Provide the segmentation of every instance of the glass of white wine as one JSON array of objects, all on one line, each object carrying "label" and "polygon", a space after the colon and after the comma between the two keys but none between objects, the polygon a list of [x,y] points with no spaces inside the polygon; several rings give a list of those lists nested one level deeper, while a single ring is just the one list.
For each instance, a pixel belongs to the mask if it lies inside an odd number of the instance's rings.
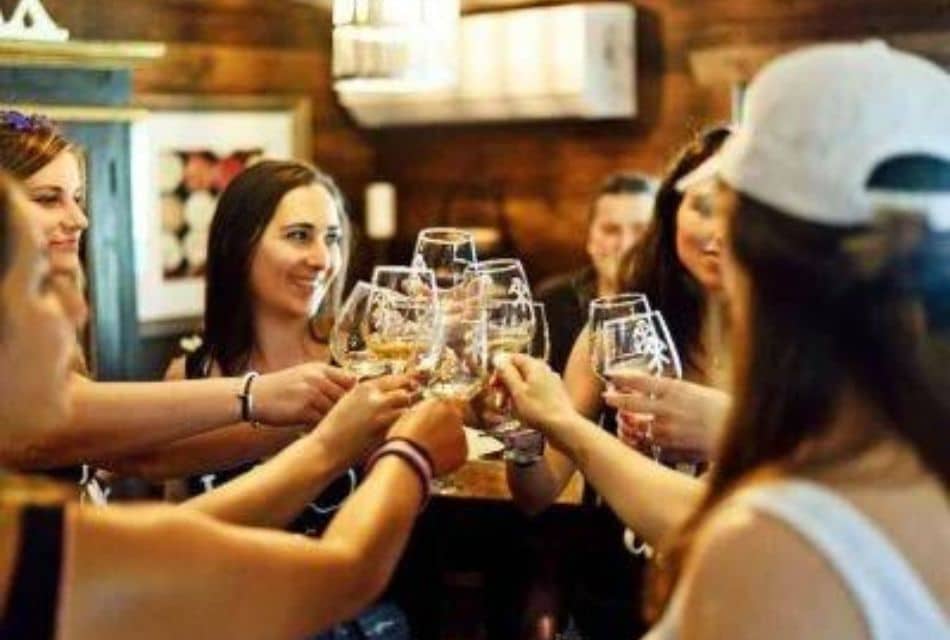
[{"label": "glass of white wine", "polygon": [[428,382],[427,395],[462,402],[468,402],[481,392],[487,381],[489,373],[489,357],[487,329],[484,313],[454,319],[452,323],[440,330],[441,339]]},{"label": "glass of white wine", "polygon": [[[542,458],[544,450],[544,437],[542,433],[524,426],[519,419],[513,418],[508,424],[500,437],[505,445],[504,457],[507,461],[524,466],[530,465]],[[532,306],[533,314],[533,326],[531,335],[524,351],[527,355],[547,362],[550,356],[550,335],[545,308],[542,303],[534,302]]]},{"label": "glass of white wine", "polygon": [[589,307],[588,323],[586,327],[589,343],[591,367],[596,375],[604,382],[608,382],[605,372],[605,361],[604,344],[602,328],[605,322],[613,319],[649,313],[651,308],[646,295],[639,293],[625,293],[612,296],[598,298],[592,301]]},{"label": "glass of white wine", "polygon": [[368,308],[374,290],[380,293],[370,284],[362,280],[356,283],[341,307],[331,331],[329,344],[331,353],[335,361],[359,380],[368,379],[385,375],[389,370],[388,364],[368,348],[365,335]]},{"label": "glass of white wine", "polygon": [[[635,373],[658,377],[662,376],[682,378],[682,366],[677,349],[661,312],[653,311],[643,314],[634,314],[624,317],[607,320],[603,325],[602,330],[605,359],[605,375],[611,387],[613,378],[628,376]],[[626,529],[623,534],[623,542],[627,549],[637,555],[652,557],[654,550],[650,545],[640,540],[632,530]],[[653,441],[651,427],[654,415],[641,413],[638,418],[647,424],[647,444],[650,454],[655,461],[662,462],[662,448]],[[676,470],[695,476],[696,465],[678,464]]]},{"label": "glass of white wine", "polygon": [[[647,313],[612,319],[605,322],[602,328],[605,366],[604,373],[612,387],[612,380],[635,374],[662,377],[682,378],[682,367],[677,349],[661,312],[652,311]],[[662,454],[661,448],[652,441],[650,447],[653,458],[659,462]],[[645,414],[638,417],[649,425],[654,416]],[[647,431],[648,441],[652,440],[648,426]]]},{"label": "glass of white wine", "polygon": [[415,367],[424,368],[431,365],[432,352],[439,339],[440,309],[436,292],[434,273],[428,269],[417,269],[410,267],[386,266],[374,269],[372,284],[375,290],[370,294],[364,325],[364,336],[368,347],[379,360],[386,362],[392,373],[403,373],[412,362]]}]

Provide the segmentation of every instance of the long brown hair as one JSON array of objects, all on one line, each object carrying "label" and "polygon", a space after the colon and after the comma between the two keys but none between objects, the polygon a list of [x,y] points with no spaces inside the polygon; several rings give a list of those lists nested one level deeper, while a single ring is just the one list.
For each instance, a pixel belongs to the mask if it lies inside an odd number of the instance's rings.
[{"label": "long brown hair", "polygon": [[[752,470],[769,465],[787,465],[803,444],[824,435],[829,431],[833,410],[847,387],[884,417],[890,435],[909,445],[946,488],[950,488],[950,441],[943,428],[950,423],[950,347],[935,330],[950,324],[950,311],[939,301],[950,288],[950,233],[939,234],[906,212],[883,215],[879,226],[838,229],[797,220],[741,194],[731,224],[732,250],[739,265],[749,275],[750,291],[747,345],[737,345],[733,410],[704,501],[674,540],[655,579],[648,613],[655,616],[667,603],[696,533],[706,518]],[[929,313],[930,330],[921,327],[921,309]],[[868,430],[867,445],[882,435]],[[832,464],[841,460],[835,457],[820,464]],[[913,238],[903,245],[894,238]]]},{"label": "long brown hair", "polygon": [[321,329],[329,323],[339,304],[347,269],[349,229],[343,197],[332,178],[309,164],[296,161],[264,161],[250,167],[234,178],[221,196],[210,227],[207,257],[203,345],[191,360],[203,370],[212,362],[220,367],[224,375],[235,375],[246,368],[253,344],[252,304],[249,284],[252,259],[261,237],[285,195],[300,186],[319,185],[328,191],[338,208],[342,231],[342,262],[341,267],[316,317],[312,319],[311,329],[315,338],[322,339]]},{"label": "long brown hair", "polygon": [[678,153],[665,173],[656,194],[655,208],[651,223],[636,244],[623,259],[621,267],[622,289],[646,294],[652,306],[662,311],[678,350],[687,365],[694,370],[702,371],[701,361],[703,354],[701,337],[706,308],[706,294],[703,287],[681,262],[676,251],[677,214],[684,197],[676,188],[677,182],[717,152],[731,132],[726,127],[713,127],[700,133]]}]

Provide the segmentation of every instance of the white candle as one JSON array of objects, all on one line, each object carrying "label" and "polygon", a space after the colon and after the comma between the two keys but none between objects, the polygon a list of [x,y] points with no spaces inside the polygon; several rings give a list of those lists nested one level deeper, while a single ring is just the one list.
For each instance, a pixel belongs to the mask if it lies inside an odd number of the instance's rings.
[{"label": "white candle", "polygon": [[394,238],[396,231],[396,199],[395,188],[391,183],[383,182],[374,182],[367,186],[365,194],[365,224],[367,236],[372,239],[381,240]]}]

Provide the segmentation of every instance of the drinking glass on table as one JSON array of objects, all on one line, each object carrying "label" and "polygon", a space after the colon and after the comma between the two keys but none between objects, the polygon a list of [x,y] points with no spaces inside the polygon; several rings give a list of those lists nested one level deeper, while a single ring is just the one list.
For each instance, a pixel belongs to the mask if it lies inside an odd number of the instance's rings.
[{"label": "drinking glass on table", "polygon": [[340,309],[330,334],[329,347],[335,361],[359,380],[368,379],[385,375],[389,370],[386,362],[378,357],[367,345],[365,334],[367,316],[371,295],[376,289],[366,281],[359,281],[354,286]]},{"label": "drinking glass on table", "polygon": [[605,373],[604,344],[602,328],[605,322],[614,319],[649,313],[651,308],[646,295],[638,293],[625,293],[595,299],[590,303],[587,327],[590,350],[590,361],[593,371],[604,383],[608,382]]}]

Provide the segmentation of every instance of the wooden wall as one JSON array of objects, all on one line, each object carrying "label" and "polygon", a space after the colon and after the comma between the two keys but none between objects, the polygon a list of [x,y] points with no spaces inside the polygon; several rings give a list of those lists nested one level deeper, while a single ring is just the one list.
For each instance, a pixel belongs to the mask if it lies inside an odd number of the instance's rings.
[{"label": "wooden wall", "polygon": [[[395,254],[401,254],[419,228],[438,221],[447,191],[465,183],[492,185],[504,194],[504,209],[518,251],[525,256],[536,279],[583,261],[584,221],[589,198],[602,176],[623,167],[659,173],[675,149],[700,127],[729,118],[731,100],[726,85],[698,86],[689,66],[690,52],[723,45],[766,44],[950,30],[950,0],[638,0],[638,81],[640,116],[633,122],[562,122],[410,128],[376,132],[359,130],[337,105],[330,86],[330,28],[328,11],[285,0],[44,0],[51,13],[79,39],[161,40],[171,45],[165,60],[135,72],[137,92],[208,94],[280,93],[309,95],[313,102],[314,159],[337,178],[352,202],[355,219],[360,220],[363,186],[374,177],[392,180],[399,188],[400,235]],[[467,9],[482,10],[532,4],[559,4],[558,0],[465,0]],[[15,0],[0,0],[8,10]]]},{"label": "wooden wall", "polygon": [[[330,18],[327,11],[285,0],[43,0],[46,7],[60,24],[69,28],[74,39],[165,41],[169,46],[168,55],[159,63],[141,67],[135,74],[135,90],[140,93],[223,94],[303,94],[312,98],[315,160],[336,176],[347,194],[357,194],[372,175],[375,157],[366,135],[351,124],[343,110],[335,103],[330,84]],[[0,6],[11,7],[17,0],[0,0]]]},{"label": "wooden wall", "polygon": [[[638,0],[638,79],[640,115],[634,122],[564,122],[394,129],[378,132],[359,130],[336,103],[330,87],[330,27],[328,11],[285,0],[44,0],[51,13],[78,38],[161,40],[171,45],[165,61],[136,71],[136,91],[221,94],[304,93],[313,99],[314,153],[316,162],[337,177],[360,219],[362,190],[367,180],[377,177],[394,181],[399,189],[400,251],[420,227],[437,222],[446,192],[464,183],[496,185],[504,194],[504,209],[518,251],[526,257],[535,279],[582,262],[585,210],[592,192],[603,175],[623,167],[659,173],[674,150],[698,128],[729,117],[730,96],[727,85],[698,86],[689,66],[690,52],[725,45],[764,44],[926,32],[950,29],[950,0]],[[530,0],[465,0],[469,10],[536,4]],[[15,0],[0,0],[8,12]]]},{"label": "wooden wall", "polygon": [[[444,192],[461,180],[494,181],[502,185],[506,198],[506,210],[518,251],[527,258],[534,280],[583,262],[585,216],[590,196],[604,175],[621,167],[660,173],[675,149],[700,127],[727,119],[731,111],[728,85],[698,86],[690,71],[689,52],[714,47],[876,36],[950,29],[950,1],[939,0],[638,0],[638,86],[641,115],[635,122],[591,123],[568,122],[391,130],[372,136],[377,158],[377,173],[395,182],[400,189],[401,231],[407,238],[438,215]],[[481,0],[480,5],[512,4],[511,0]]]}]

